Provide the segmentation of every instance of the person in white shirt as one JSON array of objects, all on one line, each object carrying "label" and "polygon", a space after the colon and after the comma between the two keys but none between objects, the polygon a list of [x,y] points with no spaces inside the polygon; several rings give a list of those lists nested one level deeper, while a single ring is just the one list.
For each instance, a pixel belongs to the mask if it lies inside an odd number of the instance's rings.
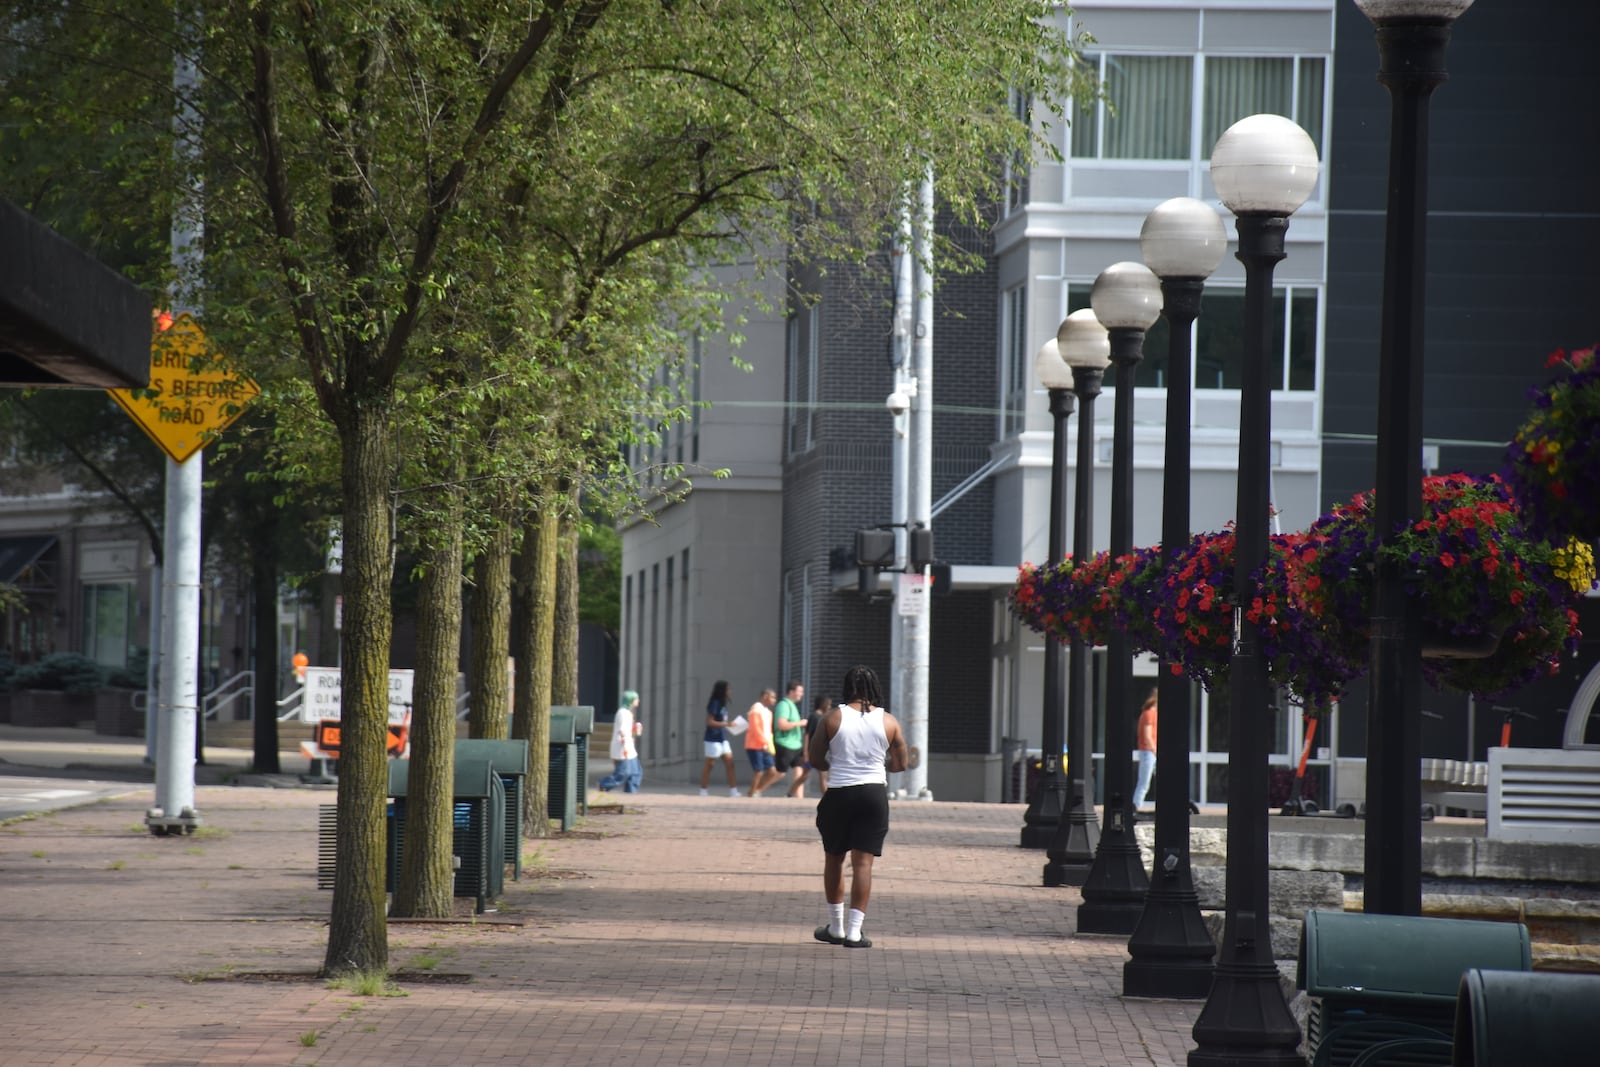
[{"label": "person in white shirt", "polygon": [[[889,823],[887,774],[915,767],[919,755],[910,752],[897,719],[882,708],[878,680],[869,667],[854,666],[845,674],[841,702],[830,710],[811,735],[808,756],[813,766],[828,773],[828,787],[818,804],[816,820],[825,855],[823,880],[829,922],[813,931],[816,941],[853,948],[871,948],[872,942],[861,932],[870,896],[873,861],[881,853]],[[847,854],[851,865],[849,908],[846,914],[843,867]]]},{"label": "person in white shirt", "polygon": [[615,764],[614,771],[599,782],[599,790],[607,793],[620,785],[625,793],[638,793],[642,780],[642,766],[638,757],[636,738],[643,732],[636,716],[640,698],[635,691],[627,690],[622,695],[621,706],[616,713],[609,753]]}]

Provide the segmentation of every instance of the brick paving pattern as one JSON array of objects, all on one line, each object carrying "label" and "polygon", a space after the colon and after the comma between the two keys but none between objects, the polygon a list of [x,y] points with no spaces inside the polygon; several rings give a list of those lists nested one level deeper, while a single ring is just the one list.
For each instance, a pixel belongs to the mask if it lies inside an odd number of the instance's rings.
[{"label": "brick paving pattern", "polygon": [[152,838],[141,825],[151,787],[133,783],[122,797],[0,826],[0,1064],[32,1067],[301,1065],[658,1064],[1079,1065],[1182,1064],[1200,1003],[1122,999],[1123,940],[1073,935],[1078,891],[1039,886],[1043,854],[1017,848],[1020,806],[897,802],[866,925],[876,947],[859,952],[816,943],[810,933],[823,916],[813,800],[727,798],[647,791],[618,808],[613,794],[570,834],[525,846],[532,866],[507,886],[498,911],[474,923],[390,923],[390,961],[405,996],[358,996],[313,980],[325,947],[329,894],[315,889],[316,807],[333,799],[327,790],[201,786],[196,795],[206,824],[192,837]]}]

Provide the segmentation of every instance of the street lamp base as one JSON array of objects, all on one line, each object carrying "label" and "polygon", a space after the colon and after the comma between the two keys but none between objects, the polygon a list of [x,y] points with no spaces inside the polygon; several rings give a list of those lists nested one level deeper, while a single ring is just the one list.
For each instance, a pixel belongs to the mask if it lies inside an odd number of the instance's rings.
[{"label": "street lamp base", "polygon": [[1043,883],[1045,887],[1082,886],[1086,884],[1091,872],[1100,837],[1100,828],[1093,809],[1080,804],[1064,816],[1047,850],[1047,862],[1044,868]]},{"label": "street lamp base", "polygon": [[1081,934],[1099,934],[1125,936],[1130,935],[1136,927],[1143,910],[1142,900],[1112,902],[1101,900],[1080,905],[1077,916],[1077,932]]},{"label": "street lamp base", "polygon": [[1042,884],[1046,887],[1056,887],[1069,886],[1080,887],[1086,883],[1092,868],[1092,861],[1076,862],[1051,859],[1044,865]]},{"label": "street lamp base", "polygon": [[1020,847],[1032,849],[1047,849],[1056,837],[1060,822],[1066,812],[1068,786],[1066,778],[1057,768],[1053,774],[1048,772],[1038,782],[1034,798],[1024,813],[1024,827],[1021,832]]},{"label": "street lamp base", "polygon": [[1247,963],[1217,964],[1212,991],[1192,1031],[1198,1047],[1188,1054],[1187,1067],[1305,1067],[1305,1059],[1297,1052],[1303,1037],[1285,1002],[1276,965]]},{"label": "street lamp base", "polygon": [[1118,811],[1113,811],[1102,834],[1090,875],[1083,888],[1084,900],[1078,911],[1078,933],[1091,933],[1131,935],[1137,927],[1144,910],[1150,882],[1131,828]]},{"label": "street lamp base", "polygon": [[1129,960],[1124,966],[1123,979],[1123,996],[1136,998],[1200,1000],[1208,997],[1214,981],[1214,968],[1209,958],[1205,959],[1175,957],[1155,959],[1148,958]]},{"label": "street lamp base", "polygon": [[1207,931],[1187,865],[1177,861],[1171,874],[1162,874],[1154,880],[1146,899],[1143,915],[1128,944],[1130,958],[1124,968],[1124,996],[1137,997],[1195,999],[1207,997],[1213,983],[1215,945]]}]

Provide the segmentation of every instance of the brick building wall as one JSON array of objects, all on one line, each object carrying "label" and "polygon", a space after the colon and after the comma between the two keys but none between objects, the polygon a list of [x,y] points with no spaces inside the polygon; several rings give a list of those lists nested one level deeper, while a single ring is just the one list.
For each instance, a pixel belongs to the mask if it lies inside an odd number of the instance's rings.
[{"label": "brick building wall", "polygon": [[[783,564],[787,606],[783,656],[788,672],[806,682],[812,692],[834,695],[847,667],[867,663],[890,685],[890,602],[861,597],[849,569],[846,588],[836,591],[830,561],[840,549],[852,554],[855,530],[891,521],[892,425],[882,403],[894,384],[890,360],[892,284],[886,251],[861,264],[793,265],[791,313],[797,317],[789,361],[817,352],[816,396],[809,396],[809,373],[789,374],[786,400],[794,411],[811,406],[811,448],[789,453],[784,463]],[[986,257],[984,270],[941,277],[935,295],[933,496],[935,503],[987,461],[995,435],[997,300],[993,267]],[[935,752],[983,753],[991,750],[989,694],[990,606],[988,594],[964,593],[934,602],[930,680],[930,744]],[[955,564],[990,563],[992,490],[984,481],[934,519],[935,552],[942,561]],[[945,226],[943,230],[969,251],[988,257],[987,228]]]}]

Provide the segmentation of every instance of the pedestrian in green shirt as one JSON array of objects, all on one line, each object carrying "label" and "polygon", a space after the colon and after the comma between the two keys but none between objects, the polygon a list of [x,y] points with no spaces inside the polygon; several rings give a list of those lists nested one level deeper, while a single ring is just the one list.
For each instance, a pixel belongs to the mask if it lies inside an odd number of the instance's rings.
[{"label": "pedestrian in green shirt", "polygon": [[780,775],[791,774],[792,779],[786,795],[793,797],[803,795],[804,759],[804,719],[799,708],[799,702],[804,696],[804,687],[800,681],[789,681],[784,694],[775,707],[773,724],[775,747],[774,765]]}]

